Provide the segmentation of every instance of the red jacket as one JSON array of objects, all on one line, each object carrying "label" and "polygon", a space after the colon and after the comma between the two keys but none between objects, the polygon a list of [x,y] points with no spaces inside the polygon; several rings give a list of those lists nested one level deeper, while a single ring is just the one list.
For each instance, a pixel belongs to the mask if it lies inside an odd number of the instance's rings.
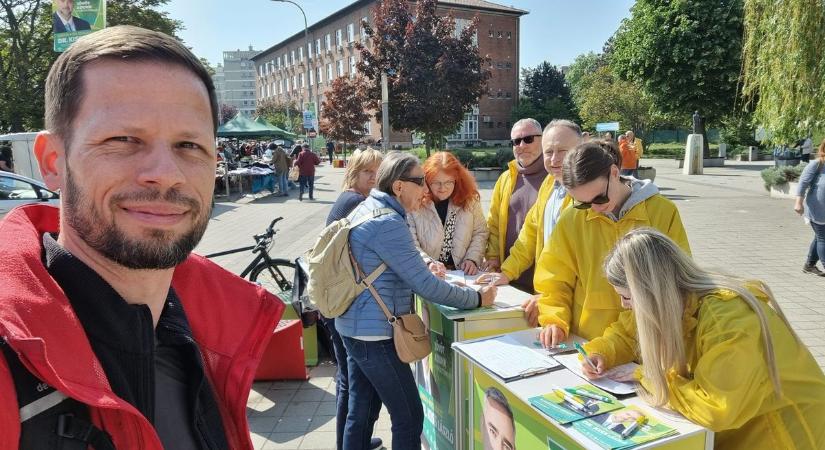
[{"label": "red jacket", "polygon": [[[0,271],[4,274],[0,289],[0,333],[17,353],[28,370],[64,394],[90,406],[92,421],[110,434],[117,449],[144,449],[159,450],[163,448],[150,422],[135,408],[112,392],[100,362],[93,353],[84,331],[62,290],[51,277],[42,262],[42,233],[58,231],[58,208],[40,205],[30,205],[13,210],[0,223]],[[257,365],[284,308],[283,303],[263,289],[229,273],[200,256],[193,255],[175,269],[172,284],[183,305],[203,360],[206,374],[212,385],[223,421],[228,443],[232,449],[253,449],[246,417],[246,404]],[[5,358],[0,357],[0,449],[18,448],[21,421],[14,386]]]},{"label": "red jacket", "polygon": [[296,159],[295,164],[299,169],[299,175],[304,176],[315,176],[315,166],[321,162],[319,157],[315,153],[306,150],[302,150],[298,155]]}]

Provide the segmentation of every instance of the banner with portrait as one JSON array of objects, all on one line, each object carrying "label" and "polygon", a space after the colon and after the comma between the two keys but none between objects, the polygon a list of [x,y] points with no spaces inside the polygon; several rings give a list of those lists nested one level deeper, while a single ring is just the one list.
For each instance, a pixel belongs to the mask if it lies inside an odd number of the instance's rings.
[{"label": "banner with portrait", "polygon": [[54,51],[63,52],[81,36],[103,29],[106,25],[106,0],[52,0],[52,14]]}]

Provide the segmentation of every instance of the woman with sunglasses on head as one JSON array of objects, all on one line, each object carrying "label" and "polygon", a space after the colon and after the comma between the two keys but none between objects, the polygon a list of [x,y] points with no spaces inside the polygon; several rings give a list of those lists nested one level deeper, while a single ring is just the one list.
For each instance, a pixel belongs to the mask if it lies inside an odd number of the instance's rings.
[{"label": "woman with sunglasses on head", "polygon": [[604,270],[608,281],[629,310],[603,334],[584,346],[595,369],[583,363],[583,372],[592,379],[600,378],[607,369],[635,360],[643,364],[631,377],[641,384],[640,396],[654,406],[668,406],[692,421],[715,431],[715,448],[723,450],[812,450],[825,448],[825,376],[814,358],[793,331],[768,287],[762,283],[708,272],[700,267],[672,240],[658,231],[649,228],[631,231],[621,239],[605,261]]},{"label": "woman with sunglasses on head", "polygon": [[543,346],[553,347],[564,341],[571,333],[590,339],[601,336],[605,329],[616,320],[623,309],[619,298],[605,278],[600,265],[619,238],[634,228],[651,227],[660,230],[676,241],[685,251],[689,251],[688,240],[676,206],[660,194],[658,188],[650,181],[620,176],[621,155],[613,142],[593,141],[579,145],[566,155],[562,169],[562,183],[574,201],[573,206],[562,213],[552,233],[549,244],[542,252],[536,265],[535,287],[539,295],[539,324],[543,327],[540,336]]},{"label": "woman with sunglasses on head", "polygon": [[[371,274],[383,264],[387,267],[371,284],[391,314],[397,316],[412,313],[412,292],[430,301],[458,308],[469,309],[493,304],[496,293],[496,286],[486,286],[477,292],[469,287],[460,287],[439,279],[431,273],[414,244],[406,219],[407,214],[420,208],[428,191],[423,170],[417,157],[408,153],[390,152],[383,158],[376,175],[376,186],[365,200],[354,209],[348,218],[355,222],[366,216],[371,218],[351,229],[349,239],[352,256],[364,274]],[[347,355],[349,394],[348,412],[343,437],[343,450],[368,450],[375,421],[376,398],[387,407],[392,423],[392,448],[398,450],[420,450],[423,425],[423,409],[410,365],[401,361],[396,351],[392,325],[370,289],[359,294],[346,312],[335,319],[335,327],[342,339]]]},{"label": "woman with sunglasses on head", "polygon": [[429,191],[421,208],[407,215],[407,219],[415,244],[423,253],[427,262],[440,262],[449,270],[462,270],[469,275],[477,274],[482,260],[488,236],[487,226],[480,202],[480,197],[474,177],[453,154],[446,152],[437,152],[426,160],[423,167]]}]

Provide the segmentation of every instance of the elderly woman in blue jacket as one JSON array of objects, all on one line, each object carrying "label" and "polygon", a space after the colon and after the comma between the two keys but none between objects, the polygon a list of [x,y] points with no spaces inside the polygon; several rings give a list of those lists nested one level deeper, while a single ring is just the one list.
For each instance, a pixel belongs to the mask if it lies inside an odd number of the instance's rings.
[{"label": "elderly woman in blue jacket", "polygon": [[[458,308],[469,309],[492,304],[496,294],[495,287],[485,287],[478,291],[471,288],[450,284],[438,278],[430,271],[415,246],[406,221],[406,214],[419,208],[427,191],[423,170],[415,156],[405,153],[391,152],[384,159],[377,172],[376,187],[349,217],[354,220],[379,208],[390,208],[395,212],[376,217],[353,229],[350,235],[351,251],[364,272],[369,274],[383,262],[389,267],[372,283],[394,316],[411,313],[413,292],[430,301]],[[368,448],[374,425],[374,409],[383,403],[390,414],[392,425],[392,448],[396,450],[421,450],[420,436],[423,426],[423,410],[411,368],[398,358],[394,345],[391,326],[371,293],[365,289],[346,312],[337,318],[335,324],[349,356],[347,361],[349,374],[349,409],[344,431],[343,450],[363,450]]]}]

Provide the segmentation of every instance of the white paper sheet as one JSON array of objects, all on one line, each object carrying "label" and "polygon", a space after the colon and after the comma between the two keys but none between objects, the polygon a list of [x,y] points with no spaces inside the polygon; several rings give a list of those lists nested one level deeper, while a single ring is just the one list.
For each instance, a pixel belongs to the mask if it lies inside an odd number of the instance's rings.
[{"label": "white paper sheet", "polygon": [[[635,383],[631,383],[615,381],[606,377],[595,380],[591,380],[586,377],[582,371],[581,364],[578,353],[569,354],[555,355],[555,360],[574,373],[586,381],[613,394],[623,395],[635,393]],[[621,366],[617,366],[617,371],[621,371],[630,370],[630,366],[639,366],[633,363],[629,363]]]},{"label": "white paper sheet", "polygon": [[455,348],[459,349],[479,364],[506,381],[545,372],[558,367],[558,362],[527,345],[510,335],[506,335],[472,342],[461,342],[453,344]]}]

